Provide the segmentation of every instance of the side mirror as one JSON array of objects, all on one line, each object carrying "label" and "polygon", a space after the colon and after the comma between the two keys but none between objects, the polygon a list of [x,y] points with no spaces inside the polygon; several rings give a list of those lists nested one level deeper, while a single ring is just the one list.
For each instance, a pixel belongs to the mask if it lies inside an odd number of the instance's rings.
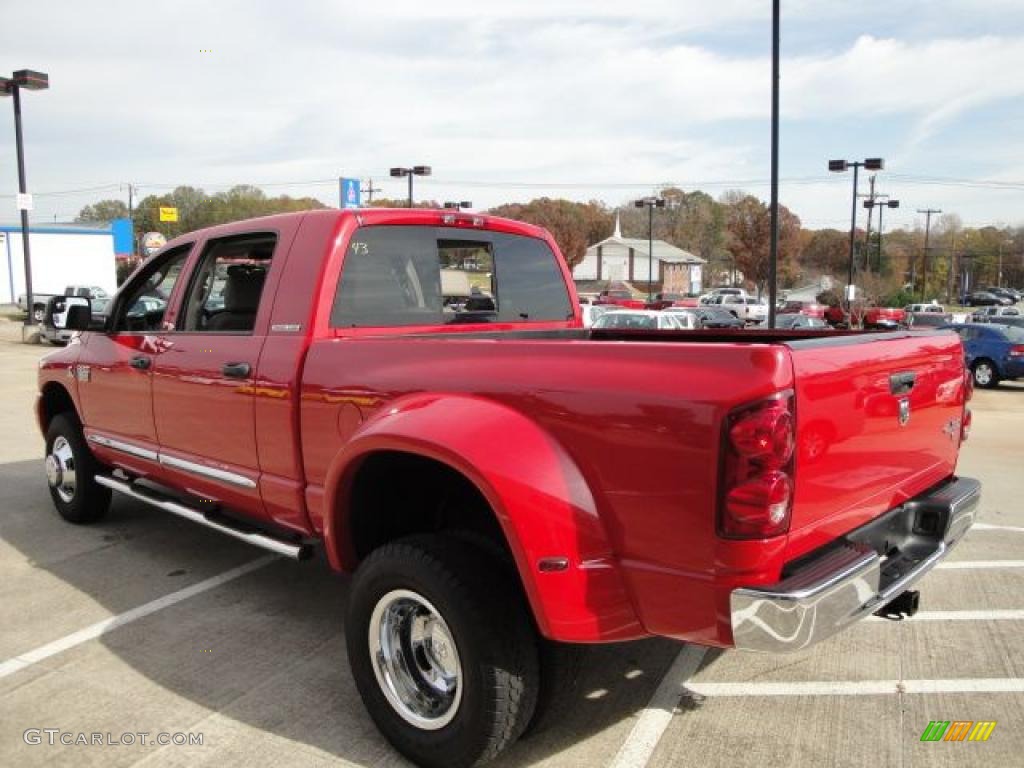
[{"label": "side mirror", "polygon": [[91,302],[84,304],[77,303],[68,307],[64,326],[66,330],[84,331],[93,329],[93,323],[91,306]]}]

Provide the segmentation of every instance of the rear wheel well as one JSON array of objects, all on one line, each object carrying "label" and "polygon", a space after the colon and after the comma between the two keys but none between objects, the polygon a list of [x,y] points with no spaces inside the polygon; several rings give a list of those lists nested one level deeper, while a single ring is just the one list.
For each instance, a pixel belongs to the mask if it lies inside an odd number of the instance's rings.
[{"label": "rear wheel well", "polygon": [[44,386],[42,393],[42,418],[44,431],[48,426],[54,417],[62,413],[69,413],[77,422],[78,416],[74,402],[69,392],[60,384],[50,382]]},{"label": "rear wheel well", "polygon": [[364,459],[351,486],[348,520],[353,551],[359,561],[384,544],[413,534],[448,533],[469,538],[512,564],[512,556],[503,532],[490,505],[475,484],[458,471],[441,462],[414,454],[383,450]]}]

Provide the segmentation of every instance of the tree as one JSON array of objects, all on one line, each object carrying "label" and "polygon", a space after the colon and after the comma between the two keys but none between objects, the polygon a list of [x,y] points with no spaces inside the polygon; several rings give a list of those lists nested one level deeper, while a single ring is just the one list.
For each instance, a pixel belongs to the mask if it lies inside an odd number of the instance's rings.
[{"label": "tree", "polygon": [[75,220],[79,223],[107,223],[116,219],[128,218],[128,207],[123,201],[115,199],[106,199],[82,208]]},{"label": "tree", "polygon": [[535,224],[550,231],[570,268],[581,262],[588,246],[608,237],[612,233],[613,221],[611,212],[600,202],[579,203],[562,199],[552,199],[543,197],[524,204],[514,203],[502,205],[490,210],[491,214]]},{"label": "tree", "polygon": [[[770,238],[770,208],[752,195],[731,195],[727,198],[725,218],[727,234],[726,246],[746,280],[753,281],[760,295],[765,289],[769,274]],[[780,204],[779,209],[778,278],[783,281],[796,270],[795,260],[800,250],[800,219]]]},{"label": "tree", "polygon": [[849,250],[848,234],[835,229],[828,228],[814,231],[807,230],[802,233],[804,241],[799,260],[805,274],[828,275],[834,277],[846,275],[848,270]]}]

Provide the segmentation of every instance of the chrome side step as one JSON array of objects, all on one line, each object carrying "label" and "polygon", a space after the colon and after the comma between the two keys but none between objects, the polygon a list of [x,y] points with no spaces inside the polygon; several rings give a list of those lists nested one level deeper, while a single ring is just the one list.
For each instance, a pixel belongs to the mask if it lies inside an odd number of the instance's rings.
[{"label": "chrome side step", "polygon": [[297,544],[273,537],[261,532],[244,530],[231,524],[228,520],[219,520],[207,513],[192,508],[176,500],[160,497],[156,491],[141,490],[129,482],[103,475],[97,475],[95,479],[97,483],[153,506],[237,539],[295,560],[305,560],[312,556],[312,547],[307,544]]}]

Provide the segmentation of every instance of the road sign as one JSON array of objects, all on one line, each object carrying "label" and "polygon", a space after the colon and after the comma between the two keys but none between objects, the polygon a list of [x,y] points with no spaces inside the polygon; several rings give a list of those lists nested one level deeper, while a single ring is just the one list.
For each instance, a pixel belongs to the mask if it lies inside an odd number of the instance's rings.
[{"label": "road sign", "polygon": [[159,207],[159,221],[164,222],[178,222],[178,209],[175,207]]},{"label": "road sign", "polygon": [[33,198],[31,194],[27,193],[17,193],[16,198],[17,210],[32,211],[33,209]]},{"label": "road sign", "polygon": [[361,204],[361,183],[359,179],[347,178],[343,177],[339,179],[340,187],[340,208],[358,208]]}]

